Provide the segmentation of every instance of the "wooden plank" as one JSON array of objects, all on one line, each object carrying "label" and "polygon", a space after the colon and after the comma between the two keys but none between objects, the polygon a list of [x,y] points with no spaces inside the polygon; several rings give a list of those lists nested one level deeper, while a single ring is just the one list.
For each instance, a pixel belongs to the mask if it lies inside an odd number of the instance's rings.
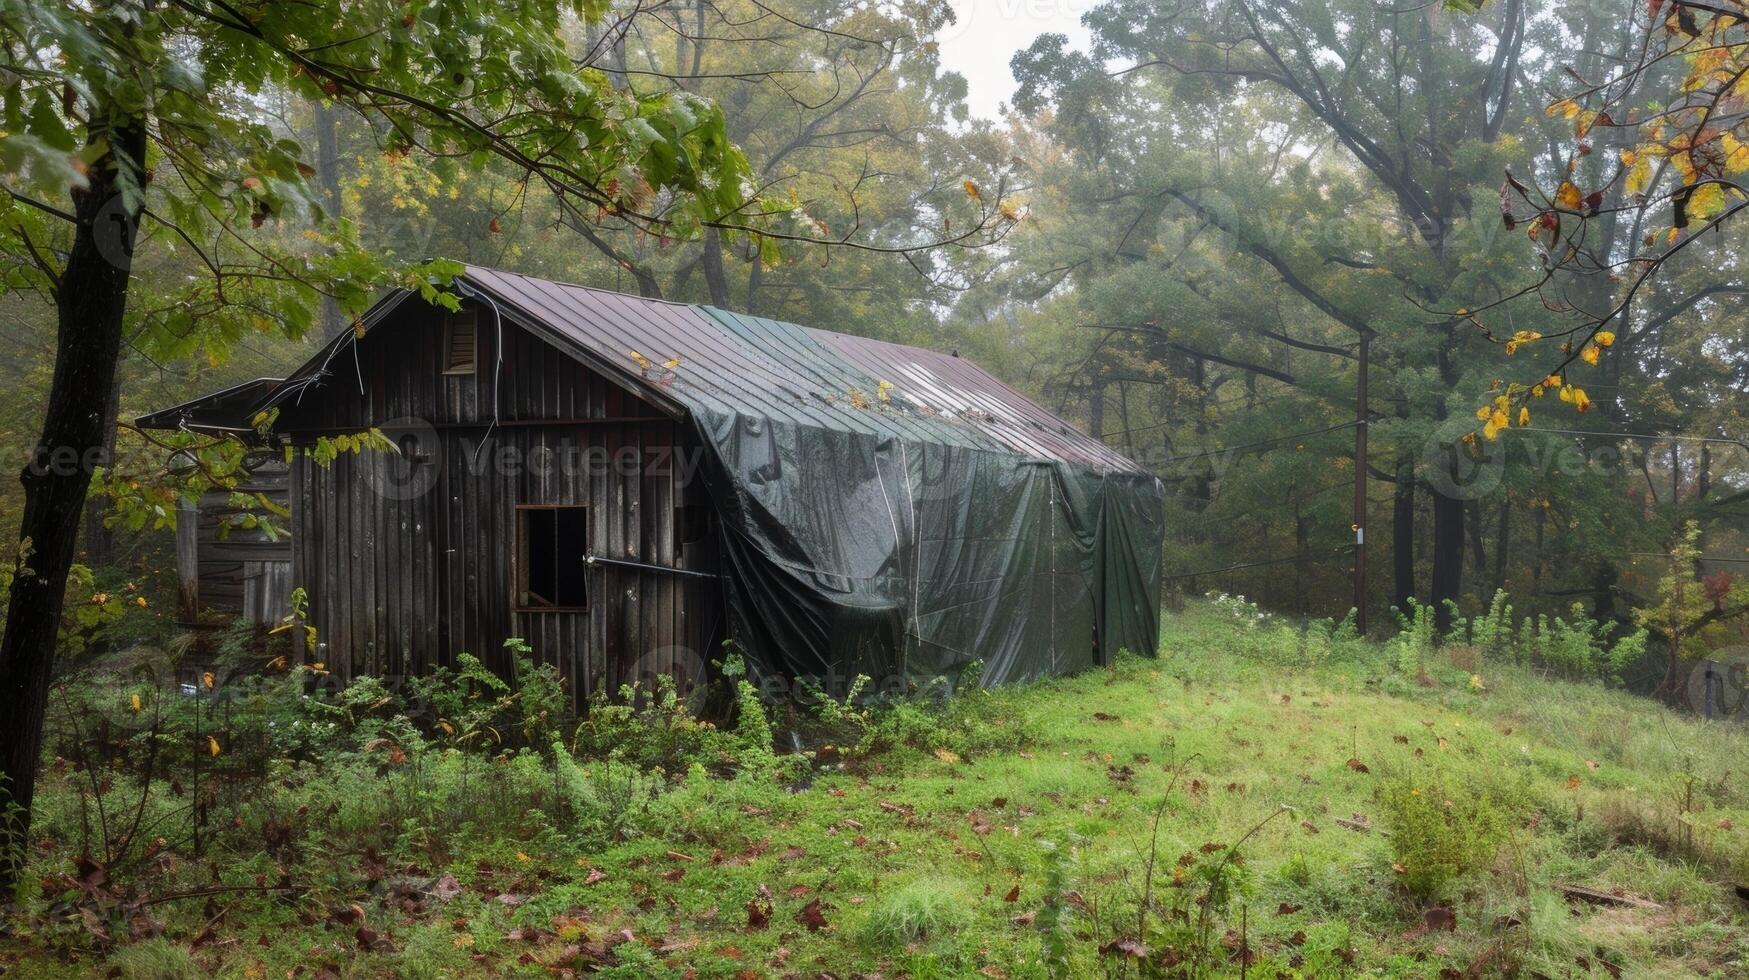
[{"label": "wooden plank", "polygon": [[1581,901],[1595,905],[1633,908],[1651,911],[1660,911],[1664,908],[1661,904],[1627,895],[1608,892],[1569,883],[1555,882],[1554,887],[1570,900]]}]

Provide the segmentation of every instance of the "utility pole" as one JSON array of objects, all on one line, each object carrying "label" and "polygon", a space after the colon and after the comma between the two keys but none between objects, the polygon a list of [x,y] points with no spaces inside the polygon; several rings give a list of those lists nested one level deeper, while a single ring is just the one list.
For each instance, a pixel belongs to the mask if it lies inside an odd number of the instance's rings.
[{"label": "utility pole", "polygon": [[1370,333],[1362,333],[1359,340],[1357,390],[1356,396],[1357,412],[1355,443],[1355,479],[1353,509],[1354,552],[1353,575],[1355,620],[1357,629],[1363,636],[1368,629],[1366,596],[1367,592],[1366,535],[1368,420],[1368,377]]}]

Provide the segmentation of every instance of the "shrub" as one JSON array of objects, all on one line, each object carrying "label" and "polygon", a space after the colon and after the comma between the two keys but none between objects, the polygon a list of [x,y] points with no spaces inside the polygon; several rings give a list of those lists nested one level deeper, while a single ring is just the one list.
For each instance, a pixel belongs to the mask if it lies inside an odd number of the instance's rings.
[{"label": "shrub", "polygon": [[1417,676],[1423,672],[1428,658],[1435,646],[1435,623],[1433,606],[1421,604],[1411,597],[1407,600],[1409,611],[1394,610],[1400,626],[1399,635],[1393,640],[1390,648],[1394,662],[1399,671],[1406,675]]},{"label": "shrub", "polygon": [[723,775],[735,769],[743,739],[693,715],[668,677],[658,677],[652,690],[643,693],[638,685],[623,685],[616,700],[598,692],[573,734],[572,749],[580,758],[616,759],[644,770],[657,770],[669,775],[680,775],[696,764]]},{"label": "shrub", "polygon": [[933,688],[911,696],[886,698],[867,712],[866,726],[852,753],[867,756],[905,746],[923,752],[947,751],[963,757],[1017,748],[1035,735],[1029,720],[1010,709],[1007,693],[982,689],[976,682],[982,665],[972,665],[962,677],[957,690],[943,697]]},{"label": "shrub", "polygon": [[1404,889],[1423,901],[1441,896],[1456,881],[1491,866],[1508,829],[1508,814],[1499,801],[1496,789],[1444,773],[1416,776],[1405,773],[1381,780],[1379,792],[1382,819],[1388,830],[1394,870]]},{"label": "shrub", "polygon": [[[1448,638],[1476,648],[1485,658],[1517,664],[1531,664],[1573,679],[1597,678],[1606,681],[1619,681],[1622,670],[1645,654],[1646,630],[1618,633],[1616,624],[1591,618],[1580,603],[1573,603],[1567,618],[1542,614],[1516,620],[1507,592],[1498,589],[1485,612],[1468,621],[1460,615],[1456,605],[1448,601],[1453,623]],[[1399,637],[1399,658],[1407,658],[1411,651],[1432,644],[1432,622],[1420,622],[1423,609],[1412,602],[1414,618],[1399,615],[1405,634]]]},{"label": "shrub", "polygon": [[632,765],[612,759],[592,763],[586,767],[579,764],[561,742],[555,741],[552,747],[556,777],[555,786],[562,800],[571,830],[589,836],[609,837],[624,834],[639,827],[651,804],[661,790],[661,780]]},{"label": "shrub", "polygon": [[1497,589],[1493,596],[1487,611],[1468,624],[1468,640],[1470,644],[1480,649],[1485,657],[1495,659],[1515,659],[1516,653],[1512,632],[1513,620],[1513,608],[1504,589]]}]

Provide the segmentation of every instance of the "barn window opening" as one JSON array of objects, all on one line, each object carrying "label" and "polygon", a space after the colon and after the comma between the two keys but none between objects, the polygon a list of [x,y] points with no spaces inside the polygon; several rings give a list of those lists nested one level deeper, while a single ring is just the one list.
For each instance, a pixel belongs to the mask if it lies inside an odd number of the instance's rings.
[{"label": "barn window opening", "polygon": [[444,343],[446,374],[469,374],[474,372],[476,365],[476,317],[473,310],[448,314],[445,320],[446,325]]},{"label": "barn window opening", "polygon": [[587,508],[576,506],[560,507],[522,507],[517,510],[517,598],[519,607],[525,609],[581,609],[587,606],[587,573],[584,561],[587,543]]},{"label": "barn window opening", "polygon": [[704,540],[710,530],[710,511],[704,504],[692,503],[676,508],[677,516],[676,523],[679,529],[680,544],[691,544]]}]

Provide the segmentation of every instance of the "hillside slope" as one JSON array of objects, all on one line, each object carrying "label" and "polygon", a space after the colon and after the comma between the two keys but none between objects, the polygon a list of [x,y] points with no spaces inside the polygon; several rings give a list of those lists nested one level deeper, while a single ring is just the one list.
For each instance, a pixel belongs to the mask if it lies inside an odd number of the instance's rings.
[{"label": "hillside slope", "polygon": [[[381,833],[367,852],[307,853],[289,868],[256,856],[212,874],[240,881],[278,867],[311,886],[292,901],[240,894],[160,906],[165,934],[93,954],[56,946],[40,917],[1,958],[24,975],[85,972],[98,962],[132,976],[194,968],[237,975],[442,976],[600,971],[618,976],[991,976],[1228,974],[1334,976],[1370,971],[1392,976],[1741,976],[1749,967],[1745,906],[1732,891],[1749,839],[1748,737],[1737,727],[1678,716],[1640,698],[1490,663],[1454,670],[1442,654],[1412,678],[1374,645],[1303,645],[1292,628],[1200,607],[1167,620],[1161,656],[1090,674],[973,696],[947,712],[908,706],[867,723],[859,751],[825,749],[842,760],[787,788],[769,779],[708,777],[699,767],[645,807],[651,818],[593,847],[549,832],[538,813],[506,813],[493,834],[441,852]],[[1563,886],[1596,893],[1578,901]]]}]

